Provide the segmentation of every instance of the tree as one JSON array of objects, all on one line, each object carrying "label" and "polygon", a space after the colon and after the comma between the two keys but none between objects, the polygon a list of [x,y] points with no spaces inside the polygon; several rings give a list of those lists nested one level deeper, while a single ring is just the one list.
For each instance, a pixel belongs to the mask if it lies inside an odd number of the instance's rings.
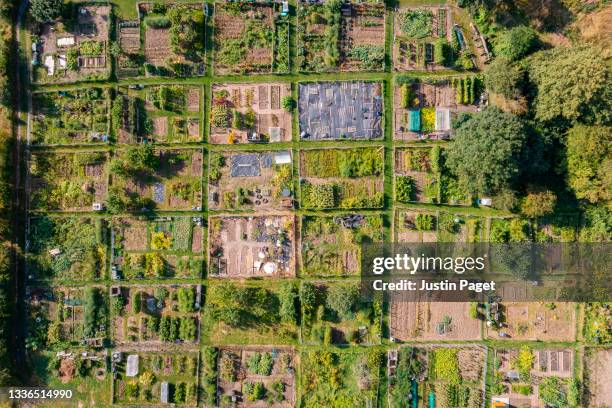
[{"label": "tree", "polygon": [[561,47],[535,54],[531,59],[529,66],[529,78],[536,85],[538,90],[534,105],[536,118],[542,121],[552,120],[558,118],[590,124],[600,124],[609,123],[612,118],[612,89],[609,85],[612,68],[606,62],[599,51],[591,47],[568,48]]},{"label": "tree", "polygon": [[466,120],[456,131],[455,140],[448,150],[446,164],[450,171],[467,191],[474,195],[495,193],[511,186],[520,174],[522,155],[528,137],[524,124],[517,116],[503,112],[496,108],[488,108]]},{"label": "tree", "polygon": [[63,0],[32,0],[30,3],[30,12],[32,16],[37,22],[42,23],[51,22],[57,19],[60,15],[62,11],[64,5]]},{"label": "tree", "polygon": [[295,106],[294,100],[291,96],[287,95],[288,96],[283,97],[281,101],[281,104],[282,108],[288,112],[294,111],[293,110]]},{"label": "tree", "polygon": [[593,204],[602,203],[609,203],[612,199],[612,176],[609,170],[612,166],[612,127],[606,126],[588,126],[578,125],[569,130],[567,137],[567,183],[574,191],[577,198],[587,200]]},{"label": "tree", "polygon": [[511,61],[516,61],[522,58],[528,54],[534,51],[539,47],[540,43],[537,32],[533,29],[525,26],[519,26],[503,32],[497,37],[494,48],[496,55],[507,58]]},{"label": "tree", "polygon": [[346,320],[352,318],[353,310],[357,302],[359,295],[359,288],[355,285],[347,284],[345,285],[333,285],[328,289],[326,299],[326,306],[330,309],[337,313],[337,314],[342,320]]},{"label": "tree", "polygon": [[505,58],[498,58],[490,64],[486,70],[484,79],[485,85],[489,91],[499,94],[509,98],[514,98],[520,96],[520,84],[524,77],[524,72],[520,66],[511,62]]},{"label": "tree", "polygon": [[525,216],[533,218],[540,217],[553,212],[556,204],[557,198],[555,194],[550,190],[538,189],[532,189],[523,200],[521,211]]}]

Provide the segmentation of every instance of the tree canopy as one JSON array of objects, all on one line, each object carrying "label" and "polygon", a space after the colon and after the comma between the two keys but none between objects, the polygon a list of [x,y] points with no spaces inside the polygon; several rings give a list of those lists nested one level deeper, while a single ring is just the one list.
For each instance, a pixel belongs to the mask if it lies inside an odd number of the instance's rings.
[{"label": "tree canopy", "polygon": [[504,57],[512,61],[516,61],[522,58],[528,54],[534,51],[539,47],[540,43],[537,32],[529,27],[523,26],[519,26],[503,32],[499,35],[495,43],[494,50],[497,56]]},{"label": "tree canopy", "polygon": [[528,137],[526,129],[521,119],[514,115],[503,112],[497,108],[488,108],[473,116],[462,124],[456,131],[454,142],[448,150],[446,165],[457,178],[462,186],[473,195],[495,193],[509,187],[517,178],[521,169],[522,154]]},{"label": "tree canopy", "polygon": [[517,97],[520,93],[520,84],[524,77],[524,73],[522,69],[519,65],[511,63],[511,61],[505,58],[497,58],[487,68],[484,79],[485,85],[489,91],[500,94],[509,98]]},{"label": "tree canopy", "polygon": [[585,123],[604,124],[609,124],[612,118],[612,89],[609,85],[611,69],[597,49],[590,47],[581,47],[577,48],[556,48],[535,54],[531,59],[529,66],[529,77],[537,87],[537,95],[534,106],[536,118],[542,121],[552,120],[558,118]]},{"label": "tree canopy", "polygon": [[592,203],[609,203],[612,199],[612,175],[610,171],[612,167],[612,152],[611,148],[612,138],[612,127],[600,126],[590,126],[578,125],[569,130],[567,137],[567,171],[568,183],[579,199],[585,199]]},{"label": "tree canopy", "polygon": [[63,4],[63,0],[32,0],[30,3],[30,12],[33,18],[40,23],[51,22],[58,18],[62,12]]}]

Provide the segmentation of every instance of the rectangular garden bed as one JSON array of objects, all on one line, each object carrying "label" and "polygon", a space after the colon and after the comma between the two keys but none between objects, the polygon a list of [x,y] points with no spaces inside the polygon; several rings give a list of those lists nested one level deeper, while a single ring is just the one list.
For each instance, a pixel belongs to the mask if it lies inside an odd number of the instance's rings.
[{"label": "rectangular garden bed", "polygon": [[112,10],[110,5],[91,5],[75,5],[70,8],[69,17],[55,22],[40,24],[36,33],[35,49],[32,60],[35,62],[32,73],[34,82],[43,83],[60,83],[90,80],[105,80],[109,78],[111,70],[111,63],[109,57],[108,42],[112,16]]},{"label": "rectangular garden bed", "polygon": [[265,402],[275,407],[282,408],[293,407],[296,401],[295,372],[298,366],[298,357],[292,349],[288,348],[266,347],[233,347],[220,349],[218,355],[219,379],[217,385],[217,390],[220,395],[220,406],[227,406],[234,403],[242,407],[259,407]]},{"label": "rectangular garden bed", "polygon": [[381,82],[351,81],[342,81],[340,82],[306,82],[298,84],[298,104],[300,140],[312,141],[346,139],[363,140],[383,138],[383,90]]},{"label": "rectangular garden bed", "polygon": [[117,350],[112,353],[112,361],[117,370],[117,374],[113,384],[113,403],[121,405],[136,406],[160,406],[160,404],[173,404],[177,406],[194,407],[198,405],[198,379],[199,355],[197,351],[184,352],[166,351],[141,351]]},{"label": "rectangular garden bed", "polygon": [[378,215],[344,214],[335,216],[304,216],[301,221],[301,272],[306,276],[335,276],[360,274],[361,269],[361,242],[382,242],[383,236],[382,216]]},{"label": "rectangular garden bed", "polygon": [[300,2],[298,9],[298,19],[302,23],[298,28],[298,66],[303,71],[325,72],[338,70],[345,71],[352,71],[359,70],[363,71],[380,70],[384,69],[385,45],[385,10],[383,4],[363,3],[344,3],[331,1],[326,3],[314,4]]},{"label": "rectangular garden bed", "polygon": [[34,210],[53,211],[90,211],[95,208],[94,204],[101,204],[106,200],[108,191],[108,152],[60,152],[54,153],[32,152],[28,161],[28,168],[30,180],[29,187],[30,208]]},{"label": "rectangular garden bed", "polygon": [[136,286],[112,286],[110,290],[110,298],[113,340],[118,344],[128,344],[132,343],[147,344],[173,343],[187,346],[191,346],[199,340],[199,312],[202,299],[202,291],[200,285],[160,285],[152,286],[138,285]]},{"label": "rectangular garden bed", "polygon": [[171,85],[161,85],[157,86],[148,86],[141,89],[130,87],[119,87],[113,105],[113,119],[115,138],[118,143],[124,144],[141,142],[145,140],[149,142],[170,143],[198,142],[202,140],[202,130],[201,119],[203,100],[202,88],[195,86]]},{"label": "rectangular garden bed", "polygon": [[105,278],[108,259],[107,251],[108,239],[108,225],[106,220],[101,218],[75,217],[38,217],[31,218],[27,233],[29,245],[27,251],[28,274],[36,280],[79,281],[91,281]]},{"label": "rectangular garden bed", "polygon": [[112,187],[109,200],[113,205],[113,210],[117,211],[132,210],[138,211],[154,209],[187,210],[200,210],[202,205],[202,188],[203,152],[201,148],[195,149],[155,149],[149,144],[142,144],[115,153],[111,166],[117,170],[112,173]]},{"label": "rectangular garden bed", "polygon": [[289,83],[276,83],[238,84],[215,84],[212,88],[212,105],[210,115],[210,129],[209,142],[216,144],[287,142],[292,140],[292,114],[289,108],[293,107],[294,102],[291,95],[291,87]]},{"label": "rectangular garden bed", "polygon": [[293,169],[291,151],[278,151],[254,152],[213,152],[210,156],[209,166],[208,209],[254,209],[258,211],[278,210],[282,208],[293,208],[294,191],[292,173]]},{"label": "rectangular garden bed", "polygon": [[284,277],[295,276],[296,263],[295,258],[296,237],[295,232],[295,219],[293,215],[272,214],[264,216],[214,216],[209,218],[209,242],[210,276],[226,278]]},{"label": "rectangular garden bed", "polygon": [[344,208],[379,208],[383,206],[384,170],[384,147],[379,147],[368,148],[340,149],[308,149],[300,151],[300,169],[301,207],[311,209]]},{"label": "rectangular garden bed", "polygon": [[203,221],[202,217],[159,217],[148,220],[144,220],[133,218],[113,218],[111,222],[111,230],[112,254],[111,265],[113,269],[113,279],[125,279],[196,278],[202,277],[204,263],[203,250],[205,243]]},{"label": "rectangular garden bed", "polygon": [[95,144],[108,142],[110,131],[110,92],[101,88],[85,88],[68,91],[62,91],[42,93],[34,93],[33,98],[33,107],[30,140],[30,144],[52,145]]},{"label": "rectangular garden bed", "polygon": [[135,76],[175,76],[180,77],[204,75],[205,65],[204,57],[205,53],[205,17],[202,3],[138,3],[139,20],[119,21],[117,25],[117,36],[120,49],[120,53],[117,58],[117,73],[120,78]]},{"label": "rectangular garden bed", "polygon": [[206,340],[214,344],[228,344],[232,345],[245,344],[253,345],[260,344],[297,344],[299,329],[297,324],[298,316],[295,300],[298,295],[298,286],[296,282],[287,280],[239,281],[216,280],[208,282],[202,329],[203,336],[207,336]]}]

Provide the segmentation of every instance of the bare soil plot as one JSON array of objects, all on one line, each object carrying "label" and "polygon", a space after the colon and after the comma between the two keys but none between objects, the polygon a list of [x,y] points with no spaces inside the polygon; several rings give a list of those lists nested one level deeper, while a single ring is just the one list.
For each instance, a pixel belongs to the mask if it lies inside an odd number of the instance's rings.
[{"label": "bare soil plot", "polygon": [[361,242],[383,242],[382,217],[377,215],[345,214],[336,216],[304,216],[301,221],[301,270],[305,275],[314,276],[335,276],[360,274],[361,268]]},{"label": "bare soil plot", "polygon": [[201,217],[158,217],[151,220],[141,220],[134,218],[112,218],[111,239],[113,246],[111,263],[113,270],[113,279],[120,278],[129,280],[146,278],[150,279],[167,278],[196,278],[202,276],[203,266],[203,221]]},{"label": "bare soil plot", "polygon": [[[134,173],[126,172],[113,173],[112,178],[113,192],[126,208],[138,211],[149,208],[180,210],[200,210],[202,203],[202,189],[203,153],[201,149],[154,149],[151,160],[156,162],[155,168],[149,168]],[[129,168],[129,150],[116,152],[115,160],[124,168]],[[147,147],[142,145],[138,149],[144,149]]]},{"label": "bare soil plot", "polygon": [[273,65],[273,50],[275,30],[274,19],[274,4],[215,2],[214,23],[215,30],[214,41],[214,66],[216,74],[257,73],[271,72]]},{"label": "bare soil plot", "polygon": [[[478,79],[468,78],[450,80],[446,79],[437,79],[433,81],[397,81],[394,86],[394,103],[393,112],[394,140],[401,140],[444,139],[451,135],[451,121],[459,112],[476,112],[477,107],[474,103],[479,93]],[[466,101],[463,100],[463,89],[466,85]],[[463,81],[469,81],[464,86]]]},{"label": "bare soil plot", "polygon": [[412,298],[408,299],[401,293],[392,293],[390,311],[390,335],[394,338],[404,341],[413,340],[481,340],[481,321],[468,316],[470,307],[469,302],[450,302],[422,301]]},{"label": "bare soil plot", "polygon": [[295,248],[296,244],[295,227],[295,218],[291,215],[271,215],[264,216],[215,216],[209,218],[210,270],[211,276],[228,278],[271,277],[288,277],[295,276]]},{"label": "bare soil plot", "polygon": [[382,86],[381,82],[351,81],[337,81],[335,82],[321,82],[299,83],[298,88],[298,104],[300,139],[309,141],[347,139],[357,140],[382,138],[383,107]]},{"label": "bare soil plot", "polygon": [[[321,72],[331,71],[380,70],[384,69],[385,35],[385,10],[383,4],[361,3],[330,3],[312,4],[301,2],[298,11],[298,18],[304,24],[298,31],[298,65],[301,70]],[[336,46],[330,46],[330,42],[337,42]]]},{"label": "bare soil plot", "polygon": [[[299,359],[298,355],[291,348],[263,347],[233,347],[219,349],[217,366],[221,368],[217,384],[217,391],[222,401],[235,399],[235,407],[293,407],[296,400],[295,372],[297,368]],[[266,395],[271,396],[270,402],[264,401],[263,397],[253,401],[248,399],[249,389],[256,383],[262,384],[266,391]]]},{"label": "bare soil plot", "polygon": [[[505,318],[504,325],[499,331],[507,334],[509,339],[519,340],[558,341],[574,341],[576,337],[576,307],[574,303],[564,302],[547,303],[541,302],[508,302],[502,304],[502,313]],[[501,339],[498,333],[491,328],[487,328],[487,338]]]},{"label": "bare soil plot", "polygon": [[108,141],[110,132],[110,93],[100,88],[75,89],[73,90],[33,94],[33,104],[31,136],[30,144],[56,145],[85,144],[94,143],[104,143]]},{"label": "bare soil plot", "polygon": [[[104,80],[108,78],[111,66],[108,54],[109,29],[111,22],[111,6],[81,5],[77,9],[71,21],[41,24],[35,32],[39,37],[33,59],[37,62],[33,73],[34,81],[42,83],[56,83],[71,82],[79,80]],[[69,31],[68,26],[75,27]]]},{"label": "bare soil plot", "polygon": [[215,152],[210,155],[209,169],[208,208],[213,209],[257,209],[257,211],[278,210],[285,208],[293,208],[292,156],[290,151],[269,151],[267,152]]},{"label": "bare soil plot", "polygon": [[610,383],[612,383],[612,349],[599,349],[593,348],[587,349],[586,358],[586,371],[585,375],[588,380],[586,381],[587,387],[587,402],[589,407],[602,408],[612,406],[612,393],[609,392]]},{"label": "bare soil plot", "polygon": [[110,302],[113,306],[112,325],[113,340],[121,345],[136,343],[140,345],[153,344],[160,344],[166,342],[180,343],[186,346],[191,346],[199,340],[199,313],[202,296],[200,285],[177,285],[151,286],[137,285],[135,286],[112,286],[110,292]]},{"label": "bare soil plot", "polygon": [[257,84],[215,84],[212,88],[213,95],[210,122],[210,132],[209,139],[210,143],[219,144],[274,142],[286,142],[292,139],[292,114],[281,107],[284,98],[291,98],[291,86],[287,83],[259,83]]},{"label": "bare soil plot", "polygon": [[106,200],[108,187],[107,152],[84,152],[70,153],[66,152],[50,153],[35,152],[31,154],[28,163],[30,182],[29,187],[30,207],[37,210],[91,211],[94,203],[102,203]]},{"label": "bare soil plot", "polygon": [[197,86],[169,85],[158,85],[160,86],[133,87],[119,87],[114,103],[113,118],[115,138],[120,144],[139,143],[143,141],[163,143],[173,143],[196,142],[201,140],[201,108],[203,99],[202,88]]}]

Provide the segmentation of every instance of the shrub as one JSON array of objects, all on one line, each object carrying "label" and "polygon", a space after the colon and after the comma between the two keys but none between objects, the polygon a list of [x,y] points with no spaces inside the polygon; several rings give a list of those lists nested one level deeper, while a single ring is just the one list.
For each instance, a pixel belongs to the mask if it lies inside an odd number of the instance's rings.
[{"label": "shrub", "polygon": [[263,399],[266,391],[263,383],[259,382],[244,382],[242,388],[242,392],[246,397],[248,401],[255,401]]},{"label": "shrub", "polygon": [[397,176],[395,179],[395,199],[400,202],[407,203],[416,200],[416,188],[414,180],[409,176]]},{"label": "shrub", "polygon": [[434,227],[434,219],[433,215],[427,214],[417,214],[415,218],[415,225],[417,229],[417,230],[424,231],[429,231],[433,229]]},{"label": "shrub", "polygon": [[292,112],[295,107],[295,102],[293,98],[291,96],[287,95],[282,98],[281,103],[282,108],[288,112]]},{"label": "shrub", "polygon": [[335,185],[331,184],[316,184],[316,185],[305,183],[302,187],[302,203],[305,208],[317,208],[322,209],[335,207],[337,199],[337,197]]},{"label": "shrub", "polygon": [[180,287],[177,291],[178,304],[178,308],[180,312],[187,313],[195,311],[195,291],[193,287]]},{"label": "shrub", "polygon": [[498,36],[494,47],[495,53],[499,56],[508,58],[511,61],[515,61],[520,59],[529,53],[537,49],[540,43],[537,32],[533,29],[525,26],[518,26],[506,31],[505,31]]}]

